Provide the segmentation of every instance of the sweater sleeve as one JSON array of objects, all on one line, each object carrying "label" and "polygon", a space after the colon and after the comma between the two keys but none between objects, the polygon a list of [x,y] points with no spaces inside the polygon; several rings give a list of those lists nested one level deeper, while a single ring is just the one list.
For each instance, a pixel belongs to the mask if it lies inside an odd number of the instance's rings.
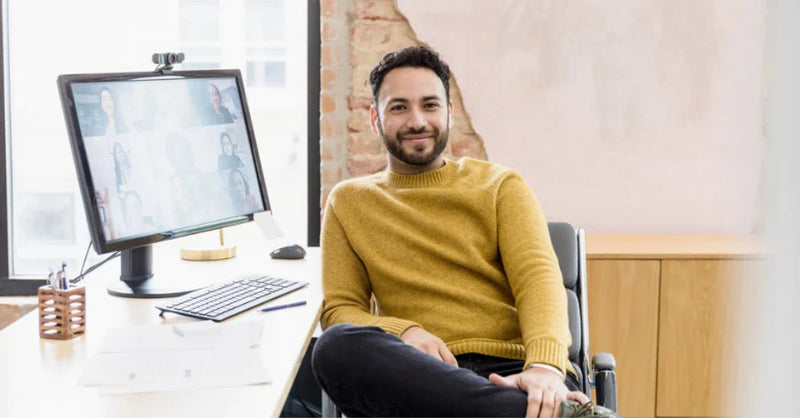
[{"label": "sweater sleeve", "polygon": [[498,242],[503,263],[516,303],[525,351],[525,367],[532,363],[543,363],[551,365],[565,372],[568,362],[568,347],[571,342],[568,321],[566,298],[563,281],[542,210],[530,189],[521,177],[515,173],[504,180],[500,186],[497,197]]},{"label": "sweater sleeve", "polygon": [[366,268],[349,241],[347,232],[340,221],[333,204],[335,197],[331,193],[323,218],[321,245],[322,257],[322,285],[324,298],[321,325],[324,330],[337,323],[349,323],[361,326],[380,326],[384,331],[398,336],[408,328],[419,324],[414,322],[392,317],[380,317],[372,313],[371,305],[372,289]]}]

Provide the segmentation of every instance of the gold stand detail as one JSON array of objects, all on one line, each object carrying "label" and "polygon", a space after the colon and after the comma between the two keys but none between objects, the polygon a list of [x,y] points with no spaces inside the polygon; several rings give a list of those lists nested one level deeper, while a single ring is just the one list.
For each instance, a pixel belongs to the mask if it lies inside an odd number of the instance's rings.
[{"label": "gold stand detail", "polygon": [[236,256],[237,247],[234,245],[225,245],[223,229],[219,229],[219,247],[194,249],[190,248],[181,248],[181,258],[186,260],[195,261],[209,261],[229,259]]}]

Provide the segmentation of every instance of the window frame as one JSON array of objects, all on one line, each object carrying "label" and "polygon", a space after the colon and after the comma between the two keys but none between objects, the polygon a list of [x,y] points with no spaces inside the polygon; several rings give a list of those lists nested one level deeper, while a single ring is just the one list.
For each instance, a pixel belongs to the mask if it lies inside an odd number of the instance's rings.
[{"label": "window frame", "polygon": [[9,222],[11,210],[11,186],[10,165],[7,158],[10,152],[11,145],[6,136],[7,130],[6,84],[7,80],[6,66],[7,62],[6,29],[5,21],[6,11],[6,1],[3,1],[0,10],[0,111],[1,116],[0,121],[0,183],[2,187],[0,194],[0,221],[2,225],[0,229],[0,296],[20,296],[35,295],[38,288],[46,283],[46,279],[18,279],[11,276],[12,249],[10,243],[12,226]]},{"label": "window frame", "polygon": [[307,243],[309,247],[320,247],[322,207],[321,209],[321,155],[320,116],[321,66],[321,17],[320,0],[308,0],[307,13],[308,18],[307,27],[307,67],[307,152],[308,156],[307,167],[308,172],[307,179],[307,217],[308,221],[307,228],[308,239]]},{"label": "window frame", "polygon": [[[320,240],[321,209],[320,194],[321,187],[320,176],[320,136],[319,117],[321,47],[320,22],[320,0],[307,0],[307,63],[308,69],[307,92],[307,167],[308,175],[307,222],[308,246],[313,247],[319,246]],[[12,253],[11,240],[12,236],[10,218],[11,210],[11,164],[8,160],[12,143],[7,139],[7,77],[8,50],[6,42],[7,37],[5,21],[7,13],[7,0],[1,0],[3,5],[0,9],[0,81],[0,145],[0,183],[3,187],[0,191],[0,296],[21,296],[36,295],[38,287],[47,283],[45,279],[14,278],[11,274]]]}]

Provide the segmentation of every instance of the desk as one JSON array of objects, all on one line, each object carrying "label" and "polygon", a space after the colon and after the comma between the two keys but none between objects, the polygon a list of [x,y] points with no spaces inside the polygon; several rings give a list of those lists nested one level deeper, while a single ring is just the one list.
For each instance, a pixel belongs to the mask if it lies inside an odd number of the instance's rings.
[{"label": "desk", "polygon": [[279,415],[318,321],[322,304],[320,280],[320,256],[318,248],[310,248],[305,260],[271,260],[267,253],[275,246],[264,240],[254,223],[250,223],[226,229],[226,239],[233,239],[239,244],[239,255],[231,260],[212,262],[189,262],[178,259],[180,240],[159,244],[154,249],[154,274],[163,275],[167,274],[186,280],[222,281],[247,272],[261,272],[282,277],[310,282],[309,286],[270,302],[265,306],[303,300],[308,303],[304,306],[264,313],[254,309],[228,320],[234,321],[258,319],[264,322],[260,351],[272,379],[270,384],[176,392],[145,393],[126,395],[100,396],[95,388],[79,386],[77,380],[109,329],[131,326],[191,322],[195,319],[170,314],[160,317],[154,306],[167,299],[128,299],[107,295],[106,287],[110,281],[119,279],[118,259],[98,269],[86,279],[87,295],[87,331],[85,335],[68,341],[45,340],[38,337],[38,314],[35,310],[0,332],[0,417],[175,417],[182,416],[205,417],[267,417]]}]

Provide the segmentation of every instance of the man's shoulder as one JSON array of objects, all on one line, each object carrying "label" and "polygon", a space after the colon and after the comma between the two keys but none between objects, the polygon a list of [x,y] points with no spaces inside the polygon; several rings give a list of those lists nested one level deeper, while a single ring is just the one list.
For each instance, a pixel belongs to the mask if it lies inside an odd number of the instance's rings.
[{"label": "man's shoulder", "polygon": [[474,177],[486,180],[491,182],[500,181],[511,176],[518,176],[519,174],[514,170],[504,165],[484,160],[477,159],[470,157],[462,157],[455,162],[459,167],[459,171],[463,177]]}]

